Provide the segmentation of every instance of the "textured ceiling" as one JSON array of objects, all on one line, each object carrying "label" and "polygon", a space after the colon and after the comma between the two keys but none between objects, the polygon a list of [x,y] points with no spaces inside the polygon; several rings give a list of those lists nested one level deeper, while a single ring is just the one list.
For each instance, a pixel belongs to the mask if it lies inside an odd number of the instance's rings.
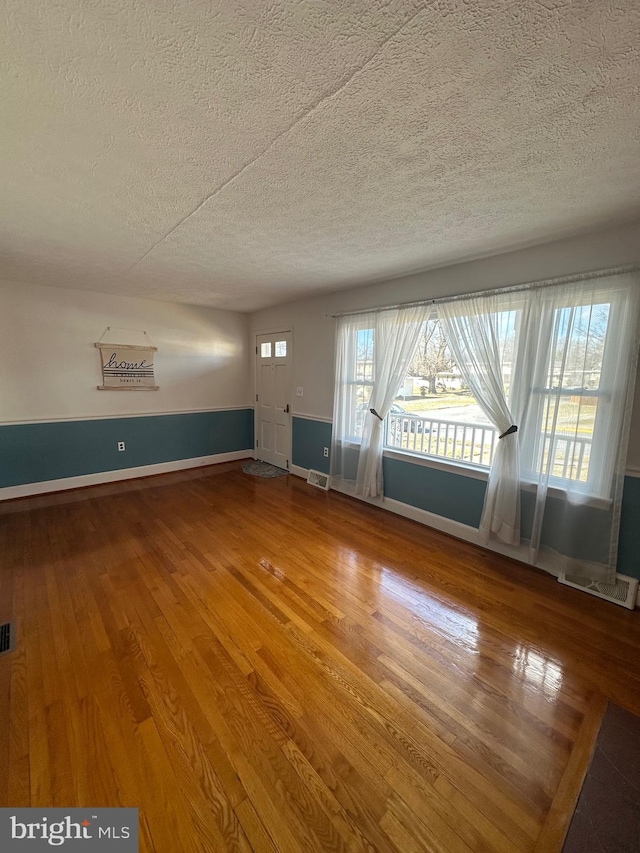
[{"label": "textured ceiling", "polygon": [[627,221],[640,215],[640,5],[637,0],[576,0],[395,2],[388,0],[166,0],[59,0],[45,3],[5,0],[0,38],[0,278],[250,310],[325,290],[333,290]]}]

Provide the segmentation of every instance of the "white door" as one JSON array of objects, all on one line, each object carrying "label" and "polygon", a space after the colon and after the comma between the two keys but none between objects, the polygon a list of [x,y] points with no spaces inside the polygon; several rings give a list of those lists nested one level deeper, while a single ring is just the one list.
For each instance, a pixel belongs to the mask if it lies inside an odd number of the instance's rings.
[{"label": "white door", "polygon": [[291,347],[291,336],[290,332],[257,335],[256,343],[256,455],[258,459],[288,470],[289,466],[291,445],[291,417],[289,410]]}]

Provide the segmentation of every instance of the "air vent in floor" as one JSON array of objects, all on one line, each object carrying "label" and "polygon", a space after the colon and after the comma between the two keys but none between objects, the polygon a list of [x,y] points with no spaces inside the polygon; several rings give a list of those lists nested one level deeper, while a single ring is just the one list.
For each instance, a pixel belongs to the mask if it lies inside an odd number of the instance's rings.
[{"label": "air vent in floor", "polygon": [[13,643],[15,634],[13,623],[9,622],[0,625],[0,654],[9,652],[13,650]]},{"label": "air vent in floor", "polygon": [[310,470],[308,476],[307,483],[317,487],[326,491],[328,491],[330,487],[330,480],[328,475],[315,470]]},{"label": "air vent in floor", "polygon": [[638,580],[618,573],[615,578],[615,583],[611,584],[575,577],[561,573],[558,578],[559,582],[611,602],[631,609],[635,608],[638,586]]}]

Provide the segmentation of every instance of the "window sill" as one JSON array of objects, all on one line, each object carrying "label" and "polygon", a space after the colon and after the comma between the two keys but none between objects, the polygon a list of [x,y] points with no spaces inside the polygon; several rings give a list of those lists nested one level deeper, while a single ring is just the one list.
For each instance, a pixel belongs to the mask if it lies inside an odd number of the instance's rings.
[{"label": "window sill", "polygon": [[488,469],[466,463],[448,459],[443,459],[431,456],[429,457],[412,453],[410,451],[406,451],[385,447],[383,450],[383,456],[388,458],[437,469],[460,475],[482,480],[487,481],[488,477]]},{"label": "window sill", "polygon": [[[596,495],[589,494],[585,492],[577,492],[575,494],[580,498],[571,502],[576,505],[587,506],[599,509],[608,510],[612,504],[612,500]],[[547,494],[551,497],[566,500],[568,499],[568,490],[560,486],[556,486],[550,485],[547,490]],[[528,491],[534,492],[538,486],[535,482],[521,479],[521,488]]]}]

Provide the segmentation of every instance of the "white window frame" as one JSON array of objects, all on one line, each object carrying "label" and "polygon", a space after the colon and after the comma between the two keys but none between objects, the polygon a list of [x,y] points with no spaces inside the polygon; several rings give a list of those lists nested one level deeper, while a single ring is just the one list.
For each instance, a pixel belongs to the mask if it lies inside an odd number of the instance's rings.
[{"label": "white window frame", "polygon": [[350,443],[360,445],[362,440],[361,435],[356,435],[355,430],[360,410],[364,421],[366,409],[358,410],[357,393],[357,387],[373,387],[374,381],[374,361],[373,354],[376,340],[371,341],[372,352],[371,365],[371,379],[358,378],[357,373],[359,361],[358,356],[358,337],[361,332],[368,331],[372,336],[374,331],[365,322],[362,325],[349,330],[348,351],[348,374],[350,378],[345,384],[349,389],[351,401],[350,410],[350,433],[346,440]]},{"label": "white window frame", "polygon": [[[570,395],[598,398],[598,402],[591,442],[588,477],[584,482],[568,477],[549,475],[549,484],[562,491],[570,484],[573,491],[580,491],[593,498],[605,498],[609,495],[611,479],[613,475],[613,460],[609,459],[605,467],[603,456],[599,449],[611,425],[615,367],[620,344],[615,333],[624,304],[623,293],[609,290],[602,290],[601,304],[593,300],[580,303],[568,298],[563,307],[579,307],[583,305],[610,304],[606,335],[600,370],[600,380],[598,389],[567,389],[558,393],[558,397]],[[550,352],[546,360],[537,366],[532,391],[538,402],[534,412],[528,412],[528,420],[534,419],[537,426],[533,440],[525,441],[522,457],[528,464],[523,465],[522,480],[536,482],[540,473],[533,462],[543,453],[539,443],[545,438],[541,431],[544,405],[549,390],[543,379],[548,373]],[[554,320],[553,307],[544,311],[543,323],[552,324]]]}]

